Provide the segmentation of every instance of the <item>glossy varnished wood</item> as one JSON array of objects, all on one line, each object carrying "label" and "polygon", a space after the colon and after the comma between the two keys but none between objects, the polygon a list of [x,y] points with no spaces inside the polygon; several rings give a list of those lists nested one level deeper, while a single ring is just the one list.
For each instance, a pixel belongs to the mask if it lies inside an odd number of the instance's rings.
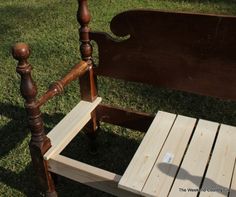
[{"label": "glossy varnished wood", "polygon": [[38,102],[38,106],[40,106],[42,105],[50,99],[54,97],[54,96],[59,94],[62,92],[63,92],[65,86],[66,86],[72,81],[82,76],[89,70],[89,67],[87,63],[83,61],[78,64],[75,65],[68,74],[65,75],[61,80],[57,81],[53,84],[52,84],[47,92],[40,98]]},{"label": "glossy varnished wood", "polygon": [[81,95],[82,99],[88,101],[92,101],[96,99],[97,95],[96,78],[94,75],[93,67],[92,54],[93,50],[92,46],[90,42],[89,32],[90,32],[89,24],[91,17],[88,7],[88,5],[87,0],[78,0],[79,6],[77,14],[77,19],[80,25],[79,32],[80,40],[81,44],[80,45],[80,49],[82,60],[86,61],[90,67],[89,72],[84,75],[84,76],[80,77],[80,87]]},{"label": "glossy varnished wood", "polygon": [[117,41],[105,33],[91,32],[91,38],[97,42],[99,50],[99,64],[95,74],[128,80],[153,84],[159,86],[206,95],[236,100],[236,57],[235,53],[236,49],[236,17],[212,15],[193,14],[187,13],[164,12],[151,10],[131,10],[119,14],[112,19],[111,24],[111,31],[117,36],[122,37],[126,36],[123,41]]},{"label": "glossy varnished wood", "polygon": [[20,87],[22,96],[25,100],[25,106],[28,117],[28,124],[31,131],[31,139],[29,145],[32,160],[36,173],[38,177],[38,184],[42,189],[45,193],[46,196],[51,197],[56,197],[57,195],[53,181],[52,177],[47,168],[47,162],[43,160],[43,155],[51,146],[50,139],[45,135],[43,122],[40,110],[37,104],[36,98],[37,94],[37,88],[31,76],[31,72],[32,68],[30,64],[29,64],[27,60],[30,54],[30,50],[28,45],[23,43],[19,43],[12,47],[12,54],[15,59],[18,60],[18,64],[16,70],[21,76],[21,83]]},{"label": "glossy varnished wood", "polygon": [[[98,95],[97,90],[97,79],[95,74],[94,73],[94,67],[92,57],[93,48],[90,42],[90,37],[89,33],[90,31],[89,24],[91,17],[88,7],[88,3],[87,0],[78,0],[79,7],[78,8],[77,16],[77,20],[80,25],[79,31],[80,43],[80,48],[81,56],[82,60],[87,62],[89,67],[89,72],[87,72],[82,76],[79,79],[80,85],[81,99],[87,101],[91,102],[95,100],[96,99]],[[94,141],[96,137],[98,127],[98,123],[96,117],[96,113],[94,112],[93,111],[91,115],[92,117],[88,124],[87,124],[85,129],[87,133],[91,140],[91,145],[92,149],[96,149]]]}]

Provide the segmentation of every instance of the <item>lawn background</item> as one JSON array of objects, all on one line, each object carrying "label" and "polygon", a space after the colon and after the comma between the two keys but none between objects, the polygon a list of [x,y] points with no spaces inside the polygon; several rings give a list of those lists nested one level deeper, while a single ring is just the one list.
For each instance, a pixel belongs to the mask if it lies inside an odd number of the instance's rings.
[{"label": "lawn background", "polygon": [[[15,71],[16,63],[11,56],[10,47],[16,42],[22,41],[28,43],[33,50],[29,60],[34,68],[33,77],[38,86],[38,95],[42,95],[49,85],[54,81],[60,78],[76,63],[80,61],[78,33],[78,25],[76,20],[77,2],[65,0],[14,0],[8,1],[0,0],[0,196],[38,196],[35,178],[29,155],[28,144],[30,137],[29,132],[26,126],[23,100],[20,96],[19,89],[20,80]],[[152,113],[160,110],[227,123],[236,126],[236,103],[179,92],[116,80],[110,80],[100,77],[99,82],[99,94],[104,98],[102,102]],[[135,131],[130,132],[125,129],[102,123],[102,131],[98,137],[99,150],[96,156],[89,154],[88,142],[86,136],[82,133],[69,145],[63,153],[64,154],[96,166],[122,174],[144,135]],[[133,0],[89,0],[89,7],[93,17],[90,26],[94,30],[109,31],[109,22],[115,14],[130,8],[155,8],[163,10],[171,10],[206,13],[215,13],[236,15],[236,1],[189,1]],[[78,84],[76,80],[65,91],[64,95],[56,98],[46,104],[42,109],[46,130],[48,131],[74,106],[80,101]],[[61,177],[58,189],[59,196],[111,196]],[[93,56],[97,57],[96,49]]]}]

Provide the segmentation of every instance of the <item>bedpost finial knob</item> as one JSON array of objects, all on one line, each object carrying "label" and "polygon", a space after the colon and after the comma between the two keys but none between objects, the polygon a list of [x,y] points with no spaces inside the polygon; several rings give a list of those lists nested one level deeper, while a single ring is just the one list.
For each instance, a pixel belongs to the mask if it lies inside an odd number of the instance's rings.
[{"label": "bedpost finial knob", "polygon": [[15,59],[19,61],[27,60],[29,58],[30,54],[30,49],[28,45],[24,43],[20,42],[21,43],[16,43],[12,48],[12,54]]}]

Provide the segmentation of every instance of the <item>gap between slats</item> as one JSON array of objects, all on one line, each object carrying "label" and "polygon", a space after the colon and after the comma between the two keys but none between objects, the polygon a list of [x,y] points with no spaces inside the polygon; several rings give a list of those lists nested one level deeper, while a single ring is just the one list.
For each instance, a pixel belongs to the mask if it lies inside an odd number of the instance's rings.
[{"label": "gap between slats", "polygon": [[[172,127],[160,152],[155,161],[152,169],[141,192],[146,196],[167,196],[175,176],[178,171],[174,165],[179,166],[182,160],[184,153],[194,131],[196,123],[196,119],[184,116],[178,115]],[[168,172],[163,172],[158,168],[161,166],[167,169],[162,165],[167,165],[168,169]],[[163,162],[164,157],[168,159],[169,156],[169,162]],[[169,165],[173,165],[169,170]],[[178,142],[174,141],[178,139]],[[174,172],[174,178],[172,175]]]},{"label": "gap between slats", "polygon": [[[191,188],[198,189],[200,185],[202,176],[209,158],[209,156],[218,128],[218,123],[203,120],[199,120],[198,124],[190,144],[184,158],[174,182],[173,186],[168,196],[178,197],[177,196],[195,196],[198,194],[195,192],[180,192],[180,188],[186,189]],[[194,178],[194,180],[190,180],[190,177]]]}]

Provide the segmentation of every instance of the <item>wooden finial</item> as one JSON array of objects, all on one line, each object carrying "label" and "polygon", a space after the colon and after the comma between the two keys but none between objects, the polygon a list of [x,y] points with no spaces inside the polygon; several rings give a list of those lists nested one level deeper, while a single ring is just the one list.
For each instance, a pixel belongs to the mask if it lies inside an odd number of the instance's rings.
[{"label": "wooden finial", "polygon": [[16,43],[12,48],[12,54],[15,59],[19,61],[18,62],[16,70],[21,76],[21,93],[24,98],[26,101],[26,105],[29,104],[33,104],[31,103],[35,101],[35,98],[37,94],[37,88],[31,77],[31,72],[32,68],[27,59],[29,58],[30,54],[30,49],[28,45],[24,43]]},{"label": "wooden finial", "polygon": [[28,45],[24,43],[19,43],[15,44],[12,48],[12,54],[15,59],[19,61],[27,60],[29,58],[30,54],[30,49]]},{"label": "wooden finial", "polygon": [[44,131],[43,123],[41,117],[41,113],[37,105],[36,97],[37,95],[37,88],[32,78],[31,73],[32,68],[27,59],[30,55],[30,50],[28,45],[24,43],[18,43],[12,47],[12,54],[15,59],[19,61],[17,65],[16,71],[21,75],[21,84],[20,86],[21,94],[25,100],[25,105],[27,113],[29,120],[28,120],[32,135],[31,140],[32,143],[36,143],[41,147],[46,138]]},{"label": "wooden finial", "polygon": [[77,19],[80,25],[79,33],[80,35],[80,42],[81,42],[80,46],[80,50],[82,59],[88,63],[89,68],[89,72],[85,75],[80,78],[80,88],[82,100],[91,101],[95,100],[97,96],[96,77],[94,74],[93,69],[92,53],[93,51],[89,36],[90,30],[89,26],[88,25],[90,21],[91,17],[89,12],[87,0],[78,0],[79,6],[77,14]]},{"label": "wooden finial", "polygon": [[21,72],[20,69],[21,68],[25,66],[29,66],[27,60],[29,58],[30,54],[30,49],[28,45],[24,43],[19,43],[15,44],[12,48],[12,54],[14,58],[15,59],[19,61],[17,68],[17,72],[19,73]]},{"label": "wooden finial", "polygon": [[[93,51],[89,36],[90,32],[90,29],[88,25],[90,21],[91,17],[89,12],[87,0],[78,0],[79,6],[77,14],[77,19],[80,25],[79,33],[80,35],[80,43],[81,41],[80,50],[82,59],[88,63],[89,68],[89,72],[87,72],[84,76],[80,77],[80,88],[81,96],[82,100],[85,100],[90,102],[95,100],[97,97],[97,84],[96,75],[94,74],[92,57],[92,53]],[[98,125],[96,117],[96,113],[95,112],[91,114],[91,119],[89,123],[87,124],[85,129],[90,137],[92,143],[90,144],[94,144],[95,137],[97,132]]]},{"label": "wooden finial", "polygon": [[88,7],[87,0],[78,0],[79,4],[79,8],[77,14],[77,19],[80,25],[81,26],[79,30],[80,34],[80,38],[81,44],[80,48],[82,59],[85,61],[91,60],[92,58],[92,47],[90,43],[89,35],[90,29],[88,26],[89,23],[91,18]]}]

